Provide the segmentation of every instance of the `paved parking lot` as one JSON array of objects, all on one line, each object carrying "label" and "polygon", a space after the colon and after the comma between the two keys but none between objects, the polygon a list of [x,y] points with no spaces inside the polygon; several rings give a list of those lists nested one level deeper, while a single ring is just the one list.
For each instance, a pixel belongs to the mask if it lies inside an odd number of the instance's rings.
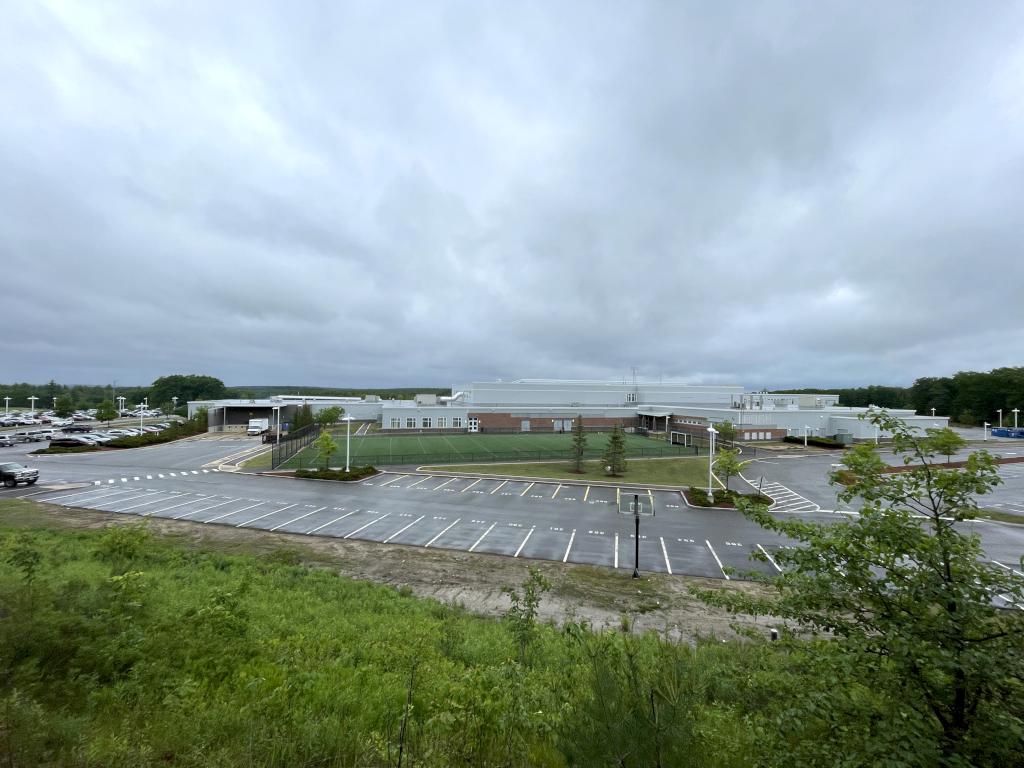
[{"label": "paved parking lot", "polygon": [[[384,474],[359,484],[340,488],[332,483],[218,475],[217,480],[261,480],[260,489],[271,493],[240,495],[211,492],[208,485],[215,471],[198,469],[181,472],[97,480],[85,488],[31,491],[33,498],[56,504],[147,517],[158,517],[263,530],[464,551],[633,569],[636,543],[633,516],[619,513],[616,498],[620,489],[610,487],[411,474]],[[642,517],[639,553],[641,570],[726,579],[726,569],[772,571],[773,564],[749,560],[750,551],[770,552],[781,544],[734,513],[726,512],[734,525],[728,525],[721,511],[685,510],[678,493],[633,490],[647,504],[654,500],[656,515]],[[199,486],[194,490],[180,487],[191,482]],[[737,526],[752,535],[743,537]]]}]

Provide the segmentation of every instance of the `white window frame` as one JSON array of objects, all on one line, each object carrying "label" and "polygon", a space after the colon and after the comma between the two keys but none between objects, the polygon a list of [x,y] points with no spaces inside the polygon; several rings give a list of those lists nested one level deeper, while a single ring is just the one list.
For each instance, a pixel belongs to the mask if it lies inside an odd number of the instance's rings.
[{"label": "white window frame", "polygon": [[452,422],[452,428],[462,428],[462,417],[453,417]]},{"label": "white window frame", "polygon": [[406,429],[416,429],[416,421],[415,417],[407,417],[406,422]]},{"label": "white window frame", "polygon": [[428,416],[421,417],[421,428],[427,429],[432,428],[432,418]]},{"label": "white window frame", "polygon": [[442,416],[437,418],[437,427],[442,429],[447,428],[447,418]]},{"label": "white window frame", "polygon": [[390,417],[390,429],[400,429],[401,421],[400,417]]}]

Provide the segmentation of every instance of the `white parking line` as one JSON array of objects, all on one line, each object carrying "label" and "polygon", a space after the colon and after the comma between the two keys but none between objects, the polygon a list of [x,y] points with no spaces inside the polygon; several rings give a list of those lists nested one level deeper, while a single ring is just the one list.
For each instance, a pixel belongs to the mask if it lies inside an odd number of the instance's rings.
[{"label": "white parking line", "polygon": [[273,532],[286,525],[293,523],[310,516],[322,510],[326,509],[326,507],[321,507],[319,508],[288,521],[272,528],[268,531]]},{"label": "white parking line", "polygon": [[191,515],[206,511],[210,509],[214,509],[239,500],[238,498],[231,498],[231,499],[188,512],[182,514],[174,517],[173,519],[177,520],[182,519]]},{"label": "white parking line", "polygon": [[573,529],[567,546],[562,561],[563,563],[567,562],[570,552],[576,533],[576,529]]},{"label": "white parking line", "polygon": [[525,546],[535,529],[535,526],[532,526],[517,549],[514,555],[514,558],[518,558],[521,552]]},{"label": "white parking line", "polygon": [[342,539],[347,539],[351,537],[377,522],[389,516],[391,513],[386,513],[371,521],[345,535]]},{"label": "white parking line", "polygon": [[[74,493],[56,497],[52,497],[45,500],[48,503],[78,496],[88,495],[100,492],[101,490],[106,491],[109,489],[94,489],[96,488],[85,491],[78,491]],[[107,492],[96,498],[100,498],[103,496],[107,496],[131,492],[123,489],[118,489],[111,492]]]},{"label": "white parking line", "polygon": [[723,575],[726,580],[730,580],[729,576],[725,571],[720,559],[712,546],[708,540],[705,540],[705,542],[710,551],[719,567]]},{"label": "white parking line", "polygon": [[[155,500],[151,499],[150,500],[121,509],[118,510],[118,512],[127,512],[133,509],[144,506],[154,503]],[[150,495],[159,495],[165,492],[155,492]]]},{"label": "white parking line", "polygon": [[618,533],[615,534],[614,551],[614,568],[617,569],[619,560],[618,550],[619,546],[619,535]]},{"label": "white parking line", "polygon": [[403,475],[397,476],[391,479],[377,485],[377,487],[383,487],[388,485],[391,483],[395,482],[400,479],[408,477],[408,475]]},{"label": "white parking line", "polygon": [[1002,563],[994,560],[992,562],[997,565],[1001,567],[1014,573],[1019,576],[1024,577],[1024,573]]},{"label": "white parking line", "polygon": [[672,571],[664,539],[663,537],[659,537],[661,544],[662,551],[668,574],[672,576]]},{"label": "white parking line", "polygon": [[[294,503],[284,507],[235,525],[235,527],[242,527],[251,523],[294,507],[298,505]],[[219,517],[206,521],[208,523],[221,518]],[[220,517],[226,517],[234,513],[228,513]]]},{"label": "white parking line", "polygon": [[424,519],[425,515],[421,515],[420,517],[406,525],[383,540],[382,543],[387,543],[395,537],[414,525]]},{"label": "white parking line", "polygon": [[500,488],[507,484],[508,480],[504,481],[503,481],[489,493],[492,495],[497,492]]},{"label": "white parking line", "polygon": [[310,535],[334,523],[346,518],[360,510],[356,509],[339,516],[305,533]]},{"label": "white parking line", "polygon": [[459,492],[465,492],[472,488],[477,484],[481,482],[483,478],[479,478],[466,487],[460,490],[462,491]]},{"label": "white parking line", "polygon": [[452,477],[447,480],[439,485],[431,489],[432,491],[436,491],[441,489],[452,482],[458,478]]},{"label": "white parking line", "polygon": [[473,552],[475,549],[490,532],[496,525],[496,521],[484,532],[468,550],[469,552]]},{"label": "white parking line", "polygon": [[[159,491],[155,492],[150,492],[127,497],[114,500],[110,503],[118,504],[122,502],[153,495],[160,493]],[[115,510],[106,510],[109,511],[117,511]]]},{"label": "white parking line", "polygon": [[[157,510],[152,510],[142,515],[144,516],[151,516],[158,515],[161,513],[196,501],[196,499],[192,498],[183,502]],[[184,497],[181,495],[174,496],[175,500]],[[189,496],[193,494],[185,493],[184,496]]]},{"label": "white parking line", "polygon": [[420,484],[433,477],[428,475],[413,483],[404,488],[412,488]]},{"label": "white parking line", "polygon": [[522,492],[519,497],[525,496],[528,491],[533,487],[534,483],[532,481]]},{"label": "white parking line", "polygon": [[461,518],[452,523],[431,539],[425,545],[424,543],[424,548],[430,547],[431,545],[445,533],[459,522],[460,522]]},{"label": "white parking line", "polygon": [[591,489],[592,488],[588,485],[586,488],[583,498],[583,501],[586,502],[589,495],[589,493]]},{"label": "white parking line", "polygon": [[768,560],[777,571],[781,573],[782,569],[763,546],[757,543],[757,548],[766,556]]},{"label": "white parking line", "polygon": [[559,483],[553,493],[551,497],[552,500],[554,500],[563,486]]}]

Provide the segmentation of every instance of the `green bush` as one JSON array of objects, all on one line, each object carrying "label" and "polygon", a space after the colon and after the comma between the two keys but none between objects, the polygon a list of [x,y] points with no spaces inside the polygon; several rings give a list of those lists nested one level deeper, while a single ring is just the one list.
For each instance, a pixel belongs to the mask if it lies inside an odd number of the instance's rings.
[{"label": "green bush", "polygon": [[90,445],[82,445],[73,447],[69,446],[58,446],[39,449],[31,452],[32,455],[49,454],[57,454],[80,453],[92,452],[100,450],[100,446]]},{"label": "green bush", "polygon": [[373,475],[377,473],[376,468],[370,465],[360,467],[353,467],[347,473],[343,470],[320,470],[322,469],[310,470],[301,469],[295,471],[295,477],[299,478],[344,481],[351,481],[360,480]]},{"label": "green bush", "polygon": [[742,499],[747,499],[751,501],[770,505],[773,501],[768,497],[756,493],[744,494],[732,490],[714,489],[714,505],[709,502],[706,488],[691,486],[686,490],[686,497],[691,505],[703,507],[720,506],[734,506],[736,501]]},{"label": "green bush", "polygon": [[178,423],[169,428],[157,433],[149,433],[119,438],[106,444],[106,447],[115,448],[135,448],[160,444],[205,433],[207,428],[206,423],[206,415],[204,411],[192,419]]}]

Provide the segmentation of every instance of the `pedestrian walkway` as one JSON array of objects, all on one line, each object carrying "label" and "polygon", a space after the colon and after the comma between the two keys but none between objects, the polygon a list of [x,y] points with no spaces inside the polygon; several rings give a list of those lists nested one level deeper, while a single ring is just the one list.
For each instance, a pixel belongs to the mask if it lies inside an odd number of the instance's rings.
[{"label": "pedestrian walkway", "polygon": [[806,498],[778,482],[766,482],[759,488],[762,494],[771,498],[773,502],[770,510],[782,512],[814,512],[820,510],[820,505]]}]

